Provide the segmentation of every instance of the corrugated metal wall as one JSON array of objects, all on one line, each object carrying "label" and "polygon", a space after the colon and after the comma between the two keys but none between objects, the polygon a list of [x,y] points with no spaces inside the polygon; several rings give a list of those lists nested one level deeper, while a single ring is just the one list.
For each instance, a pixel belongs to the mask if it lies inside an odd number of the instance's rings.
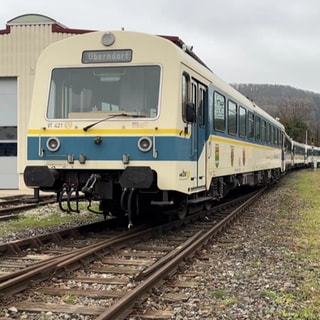
[{"label": "corrugated metal wall", "polygon": [[[67,32],[63,32],[63,27],[58,25],[62,32],[53,32],[53,26],[58,24],[54,21],[39,23],[25,22],[21,23],[18,18],[8,23],[6,30],[0,30],[0,77],[17,77],[17,85],[18,129],[18,160],[17,171],[19,175],[19,189],[25,188],[23,180],[23,173],[26,161],[26,138],[31,100],[36,64],[38,58],[43,49],[52,43],[85,31],[81,30],[72,32],[73,29],[64,29]],[[6,169],[0,168],[1,171]],[[36,16],[39,18],[43,16]]]}]

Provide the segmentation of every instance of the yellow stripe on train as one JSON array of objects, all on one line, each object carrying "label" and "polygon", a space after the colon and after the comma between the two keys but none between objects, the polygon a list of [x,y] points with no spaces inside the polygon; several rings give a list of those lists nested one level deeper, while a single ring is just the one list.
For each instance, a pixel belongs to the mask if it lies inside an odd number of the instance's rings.
[{"label": "yellow stripe on train", "polygon": [[278,148],[276,147],[265,145],[257,144],[253,142],[233,139],[221,137],[219,136],[211,135],[210,138],[210,142],[213,143],[219,143],[230,144],[239,146],[248,147],[248,146],[257,148],[262,149],[269,150],[276,150],[280,149],[280,145]]},{"label": "yellow stripe on train", "polygon": [[176,135],[184,137],[189,137],[189,134],[187,135],[184,134],[183,130],[173,129],[161,129],[157,128],[149,129],[130,129],[126,128],[118,129],[91,129],[86,132],[84,132],[82,128],[80,129],[51,129],[42,128],[38,129],[28,129],[28,135],[84,135],[82,136],[91,135],[95,135],[99,134],[104,135],[155,135],[153,134],[162,135]]}]

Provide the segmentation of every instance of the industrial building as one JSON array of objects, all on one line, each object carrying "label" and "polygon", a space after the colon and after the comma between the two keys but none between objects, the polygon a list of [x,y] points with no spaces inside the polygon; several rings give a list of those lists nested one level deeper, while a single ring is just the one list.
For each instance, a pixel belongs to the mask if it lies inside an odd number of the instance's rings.
[{"label": "industrial building", "polygon": [[71,29],[66,27],[49,17],[37,14],[26,14],[14,18],[8,21],[5,28],[0,30],[0,189],[17,189],[22,190],[26,188],[23,179],[23,173],[26,163],[26,140],[35,71],[37,60],[41,52],[50,44],[68,37],[83,33],[90,32],[90,30]]}]

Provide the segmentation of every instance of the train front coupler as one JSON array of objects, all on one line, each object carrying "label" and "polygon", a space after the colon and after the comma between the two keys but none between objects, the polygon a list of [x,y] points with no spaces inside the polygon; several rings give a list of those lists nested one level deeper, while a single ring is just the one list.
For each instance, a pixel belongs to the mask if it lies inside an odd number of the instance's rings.
[{"label": "train front coupler", "polygon": [[101,176],[98,174],[91,174],[90,176],[83,187],[82,187],[81,191],[86,195],[93,195],[95,186],[97,182],[101,180]]}]

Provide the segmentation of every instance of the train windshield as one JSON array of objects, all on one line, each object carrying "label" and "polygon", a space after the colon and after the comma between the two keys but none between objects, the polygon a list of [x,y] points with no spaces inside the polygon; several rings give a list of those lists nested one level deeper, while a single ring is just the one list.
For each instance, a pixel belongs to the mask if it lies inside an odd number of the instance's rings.
[{"label": "train windshield", "polygon": [[160,82],[160,66],[128,66],[126,67],[72,68],[58,68],[53,70],[52,74],[47,112],[47,119],[90,119],[103,118],[107,116],[121,112],[134,117],[149,118],[155,118],[158,114]]}]

